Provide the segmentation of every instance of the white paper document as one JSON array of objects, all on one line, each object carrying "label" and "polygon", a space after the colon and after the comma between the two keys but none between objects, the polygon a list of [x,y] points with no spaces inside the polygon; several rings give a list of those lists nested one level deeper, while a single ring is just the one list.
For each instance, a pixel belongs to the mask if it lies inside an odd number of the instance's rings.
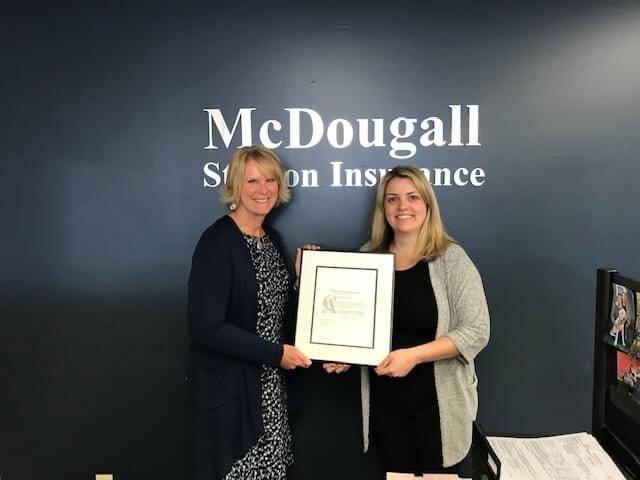
[{"label": "white paper document", "polygon": [[316,271],[316,295],[314,301],[314,309],[315,319],[311,331],[311,341],[315,343],[333,343],[339,345],[344,345],[373,348],[374,341],[375,301],[377,273],[374,269],[365,269],[351,270],[349,275],[340,276],[333,273],[332,268],[318,267]]},{"label": "white paper document", "polygon": [[394,279],[394,254],[304,250],[302,257],[296,328],[295,346],[312,359],[359,365],[377,365],[389,354],[391,343]]},{"label": "white paper document", "polygon": [[593,436],[586,433],[577,433],[550,437],[530,438],[496,437],[488,437],[489,442],[502,462],[501,480],[626,480],[623,475],[609,456]]}]

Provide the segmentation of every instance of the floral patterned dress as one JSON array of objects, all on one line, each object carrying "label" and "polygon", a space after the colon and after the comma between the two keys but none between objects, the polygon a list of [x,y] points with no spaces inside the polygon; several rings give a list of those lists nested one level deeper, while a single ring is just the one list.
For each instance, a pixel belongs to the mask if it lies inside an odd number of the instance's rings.
[{"label": "floral patterned dress", "polygon": [[[291,440],[286,403],[286,392],[282,370],[277,367],[263,365],[261,374],[262,394],[262,414],[264,433],[242,459],[238,460],[227,475],[224,480],[285,480],[287,467],[293,462]],[[244,234],[255,269],[258,288],[257,333],[263,339],[277,343],[283,343],[283,321],[288,295],[290,281],[286,267],[276,247],[268,236],[256,237]]]}]

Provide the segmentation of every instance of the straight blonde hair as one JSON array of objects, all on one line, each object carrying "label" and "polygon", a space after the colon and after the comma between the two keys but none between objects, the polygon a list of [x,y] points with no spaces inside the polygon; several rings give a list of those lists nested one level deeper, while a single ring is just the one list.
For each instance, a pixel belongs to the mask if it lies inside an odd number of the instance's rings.
[{"label": "straight blonde hair", "polygon": [[420,230],[416,246],[416,256],[425,261],[429,261],[444,253],[449,245],[455,242],[447,233],[443,224],[435,194],[428,180],[421,170],[412,166],[396,166],[384,176],[378,185],[371,228],[370,239],[363,249],[372,252],[389,252],[395,238],[393,232],[386,219],[384,210],[386,189],[389,182],[396,178],[406,178],[412,181],[425,202],[427,207],[426,218]]},{"label": "straight blonde hair", "polygon": [[289,201],[290,197],[290,191],[285,180],[285,171],[283,163],[276,154],[266,147],[259,145],[255,145],[238,148],[229,162],[229,168],[226,181],[220,193],[222,201],[229,206],[233,204],[238,205],[240,201],[240,187],[244,179],[245,166],[248,160],[252,160],[256,162],[260,171],[266,174],[273,174],[278,184],[278,197],[276,206]]}]

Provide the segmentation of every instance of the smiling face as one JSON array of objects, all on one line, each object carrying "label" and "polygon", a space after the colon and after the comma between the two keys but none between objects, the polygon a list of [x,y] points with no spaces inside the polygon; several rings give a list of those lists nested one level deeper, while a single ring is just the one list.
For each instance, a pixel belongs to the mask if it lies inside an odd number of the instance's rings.
[{"label": "smiling face", "polygon": [[267,215],[275,205],[278,199],[279,188],[277,180],[274,172],[262,172],[254,159],[247,159],[245,166],[243,179],[240,185],[239,191],[240,201],[237,210],[244,214],[248,214],[252,216],[263,217]]},{"label": "smiling face", "polygon": [[414,183],[408,178],[398,177],[389,181],[386,187],[384,197],[384,210],[386,221],[392,229],[395,235],[418,234],[427,216],[428,208],[421,194]]}]

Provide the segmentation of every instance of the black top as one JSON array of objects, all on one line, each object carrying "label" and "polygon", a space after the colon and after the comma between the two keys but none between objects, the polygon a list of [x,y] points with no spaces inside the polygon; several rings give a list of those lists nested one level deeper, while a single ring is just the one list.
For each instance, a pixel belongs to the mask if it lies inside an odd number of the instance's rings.
[{"label": "black top", "polygon": [[[371,409],[373,438],[386,471],[417,473],[435,472],[442,468],[442,451],[437,397],[436,397],[433,362],[418,364],[405,378],[371,375]],[[394,313],[392,340],[392,350],[420,345],[435,340],[438,312],[427,263],[420,262],[411,269],[395,272]]]}]

